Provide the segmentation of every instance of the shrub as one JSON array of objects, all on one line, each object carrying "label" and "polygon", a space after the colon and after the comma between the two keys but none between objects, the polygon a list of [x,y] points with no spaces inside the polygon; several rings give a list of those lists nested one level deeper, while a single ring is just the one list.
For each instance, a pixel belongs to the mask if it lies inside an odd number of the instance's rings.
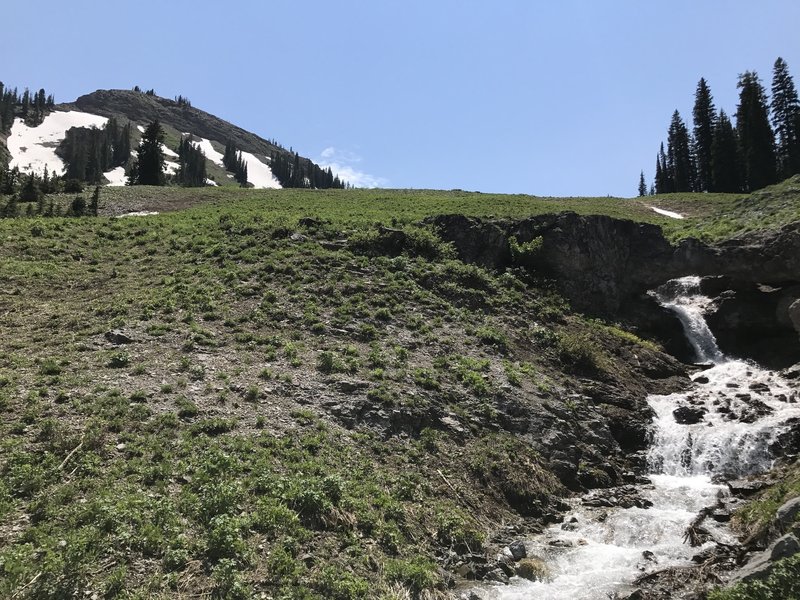
[{"label": "shrub", "polygon": [[800,598],[800,553],[795,556],[778,561],[774,569],[765,580],[738,584],[730,588],[714,590],[709,596],[709,600],[781,600],[793,598]]},{"label": "shrub", "polygon": [[585,334],[568,333],[560,333],[557,339],[557,347],[560,360],[569,368],[576,372],[593,374],[605,370],[607,361],[602,350],[595,341]]},{"label": "shrub", "polygon": [[128,353],[123,351],[118,351],[111,354],[108,362],[108,366],[112,368],[123,368],[127,367],[130,363],[130,357]]},{"label": "shrub", "polygon": [[423,591],[433,589],[439,582],[437,565],[425,557],[418,556],[407,559],[389,560],[386,564],[385,570],[386,576],[389,581],[397,582],[404,585],[416,595],[420,595]]}]

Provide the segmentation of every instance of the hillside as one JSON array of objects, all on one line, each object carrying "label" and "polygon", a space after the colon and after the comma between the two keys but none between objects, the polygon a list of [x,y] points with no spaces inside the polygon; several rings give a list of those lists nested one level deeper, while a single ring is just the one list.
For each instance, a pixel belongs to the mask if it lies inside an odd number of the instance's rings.
[{"label": "hillside", "polygon": [[179,105],[176,101],[131,90],[99,90],[80,97],[72,103],[56,105],[59,110],[75,110],[104,116],[130,120],[140,124],[146,124],[156,119],[180,132],[190,132],[199,137],[224,143],[228,140],[234,140],[240,149],[253,154],[269,156],[274,152],[288,152],[286,149],[204,111],[186,104]]},{"label": "hillside", "polygon": [[[469,215],[476,223],[523,223],[535,216],[571,209],[592,223],[598,213],[661,226],[673,240],[701,230],[711,240],[733,222],[778,228],[794,218],[795,180],[762,193],[758,211],[742,196],[675,195],[639,200],[542,198],[454,192],[363,190],[338,191],[151,188],[107,188],[101,193],[100,215],[156,210],[164,215],[120,218],[21,218],[0,220],[3,331],[0,346],[0,596],[24,598],[58,598],[74,596],[169,598],[177,594],[246,599],[256,594],[285,598],[443,598],[464,577],[499,577],[493,557],[501,546],[560,519],[570,495],[631,483],[641,468],[650,416],[644,397],[689,386],[687,367],[610,319],[591,319],[570,309],[555,282],[529,268],[523,246],[508,269],[479,266],[463,258],[464,243],[486,243],[486,236],[448,245],[424,218],[445,214]],[[682,220],[656,213],[652,206],[686,215]]]},{"label": "hillside", "polygon": [[[45,107],[35,118],[23,114],[24,108],[6,97],[6,104],[15,120],[8,117],[7,130],[0,138],[0,168],[7,164],[25,174],[33,172],[41,177],[46,166],[50,175],[62,175],[65,169],[71,172],[70,160],[83,163],[86,159],[99,153],[98,147],[114,146],[110,151],[103,151],[102,156],[119,154],[117,146],[125,144],[124,157],[113,162],[108,158],[101,161],[108,164],[97,169],[104,175],[96,178],[94,171],[85,179],[89,183],[104,183],[108,185],[122,185],[133,164],[128,145],[134,154],[146,126],[155,120],[159,121],[165,133],[163,151],[166,156],[165,173],[175,176],[179,169],[177,150],[182,138],[190,138],[193,145],[205,154],[206,186],[235,186],[233,167],[224,164],[223,157],[227,146],[231,144],[248,172],[247,186],[259,188],[302,187],[345,187],[335,175],[287,149],[194,107],[185,99],[170,100],[136,90],[100,90],[80,97],[74,102]],[[64,140],[80,128],[103,129],[111,124],[116,129],[93,146],[83,135],[83,147],[70,149]],[[70,178],[84,179],[85,168],[79,167],[80,175],[70,174]],[[118,141],[118,128],[122,128],[125,137]],[[73,136],[73,146],[78,138]]]}]

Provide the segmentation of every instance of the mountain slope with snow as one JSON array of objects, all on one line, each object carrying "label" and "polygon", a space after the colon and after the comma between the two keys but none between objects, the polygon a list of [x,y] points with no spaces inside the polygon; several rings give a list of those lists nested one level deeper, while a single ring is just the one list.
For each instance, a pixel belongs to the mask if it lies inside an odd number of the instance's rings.
[{"label": "mountain slope with snow", "polygon": [[[10,157],[9,166],[25,173],[34,172],[42,173],[46,167],[49,173],[62,174],[66,165],[56,150],[71,127],[103,127],[110,117],[114,117],[122,124],[129,122],[133,124],[132,146],[137,146],[139,134],[147,125],[157,118],[169,133],[164,149],[166,161],[165,170],[169,174],[178,170],[176,148],[181,135],[191,136],[193,145],[202,149],[208,159],[209,185],[236,185],[232,179],[225,176],[220,149],[232,141],[240,151],[247,166],[250,185],[257,188],[273,189],[282,187],[270,166],[273,155],[284,155],[293,161],[295,156],[293,152],[206,112],[186,104],[137,91],[125,90],[99,90],[78,98],[75,102],[57,105],[39,127],[30,127],[21,119],[16,119],[6,145],[0,137],[0,160],[7,148]],[[105,174],[110,185],[123,185],[125,177],[121,170],[117,168]],[[311,167],[313,162],[300,156],[301,164]]]}]

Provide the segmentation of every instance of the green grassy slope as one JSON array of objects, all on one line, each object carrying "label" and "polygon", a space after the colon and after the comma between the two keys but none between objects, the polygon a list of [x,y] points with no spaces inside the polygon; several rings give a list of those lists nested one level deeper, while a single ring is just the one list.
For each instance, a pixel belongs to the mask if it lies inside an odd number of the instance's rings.
[{"label": "green grassy slope", "polygon": [[[485,214],[477,195],[418,192],[258,193],[241,190],[161,190],[104,189],[103,204],[142,198],[175,204],[181,194],[204,200],[191,210],[143,218],[5,219],[0,227],[0,597],[45,599],[73,597],[172,598],[180,595],[246,599],[259,592],[275,598],[380,598],[425,597],[444,585],[437,567],[449,549],[479,551],[494,532],[526,515],[545,514],[564,490],[526,438],[506,430],[528,411],[549,407],[576,423],[612,406],[590,406],[578,394],[584,381],[603,381],[616,389],[644,379],[630,367],[653,350],[618,330],[574,317],[548,288],[514,274],[502,275],[460,263],[428,231],[411,227],[412,248],[399,257],[373,256],[337,247],[336,240],[345,234],[368,254],[373,222],[408,223],[443,209]],[[507,198],[506,215],[529,213],[531,198]],[[115,348],[103,335],[122,327],[135,342]],[[581,475],[596,481],[608,476],[586,455]],[[322,225],[297,226],[298,217],[319,217]]]},{"label": "green grassy slope", "polygon": [[[117,188],[104,190],[104,204],[118,213],[121,208],[140,207],[135,210],[166,211],[194,207],[210,211],[234,210],[239,214],[261,213],[272,222],[284,220],[292,221],[304,216],[322,216],[338,227],[378,223],[403,225],[414,223],[428,216],[455,213],[485,218],[518,218],[571,210],[581,214],[599,214],[662,226],[667,238],[674,241],[692,236],[708,242],[720,241],[747,231],[777,227],[800,219],[800,176],[782,183],[751,194],[673,194],[642,198],[559,198],[452,191],[408,190],[247,190],[232,187],[227,189]],[[653,211],[652,206],[685,215],[683,220],[663,216]]]}]

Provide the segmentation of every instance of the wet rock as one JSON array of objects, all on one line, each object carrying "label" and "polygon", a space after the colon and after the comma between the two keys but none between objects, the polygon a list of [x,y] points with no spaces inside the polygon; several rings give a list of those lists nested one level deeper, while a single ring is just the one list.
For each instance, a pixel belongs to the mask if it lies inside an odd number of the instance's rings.
[{"label": "wet rock", "polygon": [[748,398],[739,398],[747,403],[747,407],[741,411],[740,421],[746,423],[752,423],[762,417],[772,413],[773,409],[760,400],[750,398],[750,395],[746,395]]},{"label": "wet rock", "polygon": [[642,552],[642,556],[646,561],[651,562],[657,562],[656,555],[651,551],[647,550]]},{"label": "wet rock", "polygon": [[711,516],[714,521],[721,523],[726,523],[730,521],[732,515],[730,511],[726,508],[717,508],[712,511]]},{"label": "wet rock", "polygon": [[766,384],[762,382],[756,382],[751,384],[747,387],[754,392],[761,394],[767,394],[771,392],[770,387]]},{"label": "wet rock", "polygon": [[793,380],[800,379],[800,362],[794,365],[785,369],[781,373],[782,377],[789,380]]},{"label": "wet rock", "polygon": [[532,581],[546,581],[550,578],[549,570],[543,560],[537,557],[532,557],[521,560],[516,567],[516,575],[522,578]]},{"label": "wet rock", "polygon": [[111,343],[116,345],[120,345],[136,343],[134,342],[136,341],[123,331],[116,329],[108,331],[104,334],[105,339]]},{"label": "wet rock", "polygon": [[510,580],[509,575],[508,577],[502,569],[498,568],[488,572],[483,579],[487,581],[499,583],[506,585],[509,584]]},{"label": "wet rock", "polygon": [[673,415],[677,423],[689,425],[695,424],[703,420],[706,412],[705,408],[683,406],[673,410]]},{"label": "wet rock", "polygon": [[749,480],[742,479],[729,481],[727,483],[730,490],[733,495],[746,497],[750,496],[767,487],[767,482],[759,480]]},{"label": "wet rock", "polygon": [[517,561],[521,560],[527,557],[527,550],[524,542],[519,540],[511,543],[508,548],[514,560]]},{"label": "wet rock", "polygon": [[694,382],[700,384],[707,384],[711,381],[710,380],[707,376],[703,375],[700,376],[693,379]]},{"label": "wet rock", "polygon": [[623,486],[616,488],[612,488],[605,490],[596,490],[591,494],[583,497],[581,500],[582,505],[590,507],[627,508],[637,507],[638,508],[647,508],[651,507],[653,503],[649,500],[641,496],[640,490],[634,486]]}]

